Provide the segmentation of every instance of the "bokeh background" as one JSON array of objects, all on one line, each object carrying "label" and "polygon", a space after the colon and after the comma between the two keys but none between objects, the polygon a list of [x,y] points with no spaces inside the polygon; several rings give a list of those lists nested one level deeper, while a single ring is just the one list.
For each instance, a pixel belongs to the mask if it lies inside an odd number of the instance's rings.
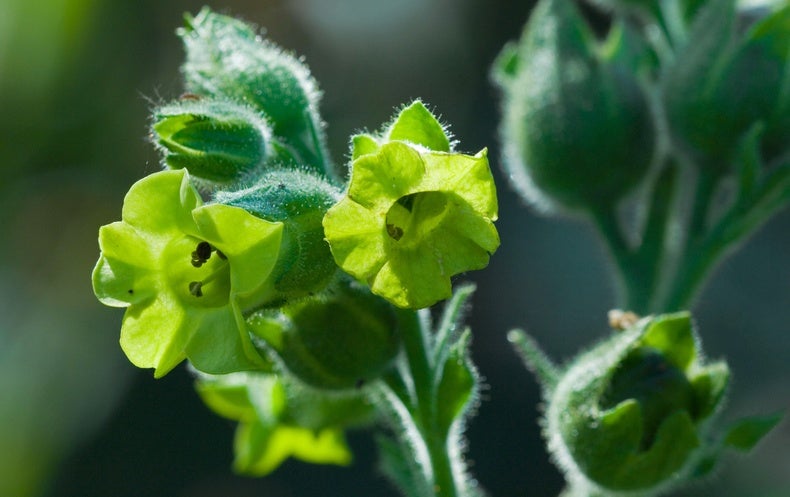
[{"label": "bokeh background", "polygon": [[[0,0],[0,497],[128,497],[395,496],[393,488],[377,473],[375,450],[367,432],[350,435],[357,459],[350,468],[317,467],[291,462],[267,479],[247,479],[231,473],[233,424],[212,415],[198,400],[185,367],[158,381],[127,363],[117,344],[122,311],[101,306],[92,295],[89,274],[98,255],[97,226],[119,219],[123,195],[134,180],[158,169],[157,157],[147,138],[148,114],[152,104],[179,96],[181,47],[174,33],[184,11],[197,12],[204,2],[143,0]],[[496,132],[499,98],[488,79],[488,68],[503,43],[518,36],[530,9],[531,1],[481,0],[236,0],[206,2],[216,9],[262,25],[272,40],[304,56],[325,92],[322,108],[335,161],[345,160],[348,136],[361,128],[376,129],[402,103],[421,96],[448,121],[467,152],[488,146],[500,188],[502,246],[486,270],[467,276],[479,284],[472,317],[474,357],[487,381],[482,402],[468,432],[472,469],[491,496],[556,496],[563,482],[545,454],[537,423],[539,388],[510,350],[504,336],[510,327],[525,327],[559,360],[605,334],[607,309],[613,305],[613,293],[602,248],[589,228],[572,220],[541,218],[518,201],[499,170]],[[735,375],[726,418],[790,407],[790,212],[775,218],[720,269],[696,306],[696,317],[710,357],[727,357]],[[786,421],[748,458],[730,459],[717,480],[685,491],[684,496],[751,497],[790,497],[790,424]]]}]

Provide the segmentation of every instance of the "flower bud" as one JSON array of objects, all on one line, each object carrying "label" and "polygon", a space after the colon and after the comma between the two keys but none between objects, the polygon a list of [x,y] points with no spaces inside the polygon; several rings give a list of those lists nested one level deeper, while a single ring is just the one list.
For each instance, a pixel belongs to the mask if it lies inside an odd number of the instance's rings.
[{"label": "flower bud", "polygon": [[187,168],[193,180],[208,185],[228,186],[241,182],[262,168],[267,159],[268,150],[271,139],[271,131],[263,116],[247,107],[226,101],[183,100],[157,109],[154,116],[155,122],[152,129],[156,137],[156,142],[162,152],[165,165],[171,169]]},{"label": "flower bud", "polygon": [[544,426],[549,448],[569,481],[575,486],[590,490],[583,495],[654,495],[654,491],[706,474],[716,465],[724,446],[748,451],[779,421],[778,417],[748,418],[731,425],[724,435],[710,434],[711,422],[721,406],[729,378],[729,370],[724,362],[705,363],[688,313],[677,313],[644,319],[579,356],[564,370],[555,367],[526,336],[515,331],[510,337],[522,350],[525,361],[540,377],[547,401]]},{"label": "flower bud", "polygon": [[790,102],[786,89],[790,76],[787,69],[790,58],[790,6],[779,9],[755,23],[743,34],[736,33],[736,13],[733,0],[717,0],[711,2],[702,9],[691,28],[687,49],[679,51],[680,56],[668,73],[664,92],[669,120],[675,137],[701,164],[727,172],[740,140],[758,122],[764,122],[765,147],[769,160],[787,151],[787,133],[790,128]]},{"label": "flower bud", "polygon": [[323,174],[330,174],[321,158],[325,155],[324,135],[317,108],[320,96],[316,83],[303,63],[273,44],[260,38],[252,27],[241,21],[215,13],[205,7],[197,16],[187,18],[187,26],[178,31],[186,47],[186,62],[182,65],[187,91],[200,95],[242,102],[255,108],[263,113],[272,127],[274,135],[294,149],[299,158],[298,162]]},{"label": "flower bud", "polygon": [[613,203],[636,186],[645,175],[653,156],[655,145],[655,128],[646,97],[629,67],[624,67],[612,56],[617,47],[605,55],[595,41],[592,33],[571,2],[563,0],[542,0],[535,9],[519,44],[506,46],[495,65],[493,77],[504,93],[501,138],[505,148],[504,165],[513,185],[524,198],[538,206],[550,209],[584,210],[594,206]]},{"label": "flower bud", "polygon": [[273,304],[318,293],[328,285],[338,270],[324,237],[322,221],[324,215],[340,196],[340,192],[325,180],[312,174],[296,170],[272,170],[263,174],[257,183],[248,188],[233,192],[218,192],[214,199],[219,203],[242,208],[260,218],[273,222],[281,222],[283,226],[282,242],[278,259],[270,278],[272,285],[268,303]]},{"label": "flower bud", "polygon": [[400,344],[395,313],[391,306],[357,284],[351,284],[319,298],[307,299],[284,307],[278,312],[263,311],[247,319],[252,333],[262,339],[275,350],[287,369],[303,382],[320,389],[345,389],[357,387],[380,376],[392,363],[399,350]]}]

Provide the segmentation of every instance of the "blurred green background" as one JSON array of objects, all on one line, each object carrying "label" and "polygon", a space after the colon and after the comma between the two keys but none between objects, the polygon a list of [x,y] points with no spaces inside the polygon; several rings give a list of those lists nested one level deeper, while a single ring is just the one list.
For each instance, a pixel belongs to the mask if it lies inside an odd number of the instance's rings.
[{"label": "blurred green background", "polygon": [[[157,157],[147,138],[148,112],[153,104],[179,96],[182,50],[174,34],[184,11],[197,12],[203,2],[138,0],[0,0],[0,497],[98,497],[395,496],[395,492],[376,471],[374,446],[365,432],[350,436],[357,455],[352,468],[315,467],[291,462],[265,480],[236,477],[230,470],[233,425],[209,413],[199,402],[185,367],[159,381],[125,361],[117,343],[122,311],[101,306],[92,295],[89,274],[98,255],[97,226],[119,219],[123,195],[134,180],[158,169]],[[496,134],[498,97],[488,81],[488,68],[503,42],[517,37],[532,5],[530,1],[480,0],[239,0],[207,3],[219,11],[237,15],[265,27],[271,39],[305,57],[325,93],[322,108],[335,161],[345,160],[348,135],[361,128],[375,129],[392,115],[394,107],[420,96],[450,123],[465,152],[488,146],[500,188],[502,245],[487,270],[467,276],[479,283],[472,319],[475,358],[486,380],[483,402],[468,431],[473,472],[493,496],[555,496],[562,484],[559,475],[546,458],[537,423],[539,389],[510,350],[504,336],[509,327],[524,326],[557,358],[567,357],[606,332],[605,312],[614,302],[604,254],[592,231],[575,221],[541,218],[520,203],[499,172]],[[727,357],[735,375],[726,418],[790,407],[790,229],[790,213],[784,211],[722,267],[699,301],[695,314],[710,357]],[[728,461],[717,481],[686,490],[685,496],[749,497],[790,496],[790,424],[786,420],[750,458]]]}]

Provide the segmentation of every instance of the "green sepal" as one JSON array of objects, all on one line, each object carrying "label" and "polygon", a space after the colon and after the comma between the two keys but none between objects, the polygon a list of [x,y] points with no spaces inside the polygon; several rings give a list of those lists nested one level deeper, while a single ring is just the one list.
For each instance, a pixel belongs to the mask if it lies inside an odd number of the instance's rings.
[{"label": "green sepal", "polygon": [[776,413],[776,414],[764,416],[755,416],[744,418],[730,425],[723,439],[724,445],[742,452],[747,452],[753,449],[769,432],[775,428],[784,417],[784,413]]},{"label": "green sepal", "polygon": [[696,404],[696,416],[700,419],[705,419],[714,414],[721,405],[726,394],[730,376],[729,368],[725,362],[722,361],[709,364],[695,372],[690,381],[695,392]]},{"label": "green sepal", "polygon": [[518,62],[514,61],[513,47],[509,46],[495,68],[494,80],[500,82],[503,93],[503,116],[500,132],[505,147],[503,164],[515,188],[527,201],[549,210],[585,211],[593,208],[612,206],[645,177],[655,149],[655,126],[645,93],[631,70],[623,70],[620,60],[607,57],[573,3],[565,0],[541,0],[534,10],[518,45]]},{"label": "green sepal", "polygon": [[324,215],[340,196],[339,190],[325,179],[311,173],[290,169],[273,169],[262,174],[259,180],[250,187],[232,192],[218,192],[213,199],[218,203],[243,209],[259,218],[283,224],[282,240],[269,281],[267,305],[275,305],[321,292],[332,282],[338,270],[324,237],[322,222]]},{"label": "green sepal", "polygon": [[405,141],[422,146],[428,149],[441,152],[451,152],[451,143],[444,128],[436,118],[425,106],[421,101],[417,100],[402,109],[388,128],[385,134],[384,141]]},{"label": "green sepal", "polygon": [[519,45],[514,42],[507,42],[500,51],[493,63],[491,73],[491,79],[497,86],[504,87],[513,82],[518,74],[520,67],[520,54]]},{"label": "green sepal", "polygon": [[678,369],[686,371],[696,358],[697,352],[697,346],[692,331],[691,316],[687,311],[678,313],[659,316],[650,323],[640,339],[640,344],[644,347],[651,347],[656,349]]},{"label": "green sepal", "polygon": [[209,8],[204,8],[195,16],[186,16],[186,26],[178,31],[186,50],[186,60],[182,67],[187,91],[202,96],[241,102],[254,107],[264,114],[271,125],[275,136],[281,139],[297,153],[300,163],[330,177],[334,172],[326,162],[325,137],[318,110],[320,93],[306,66],[296,58],[275,45],[261,38],[252,27],[241,21],[212,12]]},{"label": "green sepal", "polygon": [[246,180],[264,167],[268,159],[272,139],[270,127],[263,116],[248,107],[231,102],[206,99],[183,100],[155,109],[152,129],[157,143],[162,153],[165,166],[172,169],[188,168],[193,179],[208,188],[238,184]]}]

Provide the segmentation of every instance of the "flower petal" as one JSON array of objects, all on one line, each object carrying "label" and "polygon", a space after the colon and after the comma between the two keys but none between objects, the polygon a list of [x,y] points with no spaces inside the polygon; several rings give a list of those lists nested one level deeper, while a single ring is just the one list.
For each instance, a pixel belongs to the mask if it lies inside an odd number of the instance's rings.
[{"label": "flower petal", "polygon": [[420,250],[416,251],[394,251],[389,254],[389,259],[375,276],[369,280],[372,292],[385,298],[397,306],[404,308],[424,308],[452,295],[452,289],[448,272],[444,273],[439,262],[440,255],[429,251]]},{"label": "flower petal", "polygon": [[231,288],[231,295],[249,295],[264,284],[278,259],[284,223],[266,221],[251,214],[241,208],[222,204],[212,204],[196,208],[192,214],[202,238],[219,249],[230,260]]},{"label": "flower petal", "polygon": [[349,197],[362,206],[385,212],[394,201],[403,196],[414,192],[413,188],[420,183],[425,172],[425,166],[419,153],[413,148],[401,142],[392,142],[382,146],[377,154],[367,154],[354,161],[351,181],[348,193]]},{"label": "flower petal", "polygon": [[194,329],[186,346],[186,355],[194,367],[202,372],[210,374],[223,374],[241,371],[261,369],[267,364],[254,349],[240,315],[236,316],[237,310],[230,306],[219,308],[207,309],[190,317],[190,324]]},{"label": "flower petal", "polygon": [[106,305],[114,307],[126,307],[152,298],[156,295],[157,287],[155,274],[149,270],[137,267],[119,260],[102,256],[98,261],[92,273],[92,282],[94,292],[99,301]]},{"label": "flower petal", "polygon": [[384,241],[384,215],[377,215],[347,197],[328,211],[324,218],[323,223],[326,238],[330,241],[330,248],[336,261],[346,272],[359,279],[366,280],[378,272],[385,261]]},{"label": "flower petal", "polygon": [[487,151],[483,150],[474,156],[456,154],[426,153],[422,155],[426,169],[426,178],[421,188],[425,190],[432,190],[450,192],[464,199],[475,211],[493,221],[497,219],[497,212],[498,208],[495,185],[487,158]]},{"label": "flower petal", "polygon": [[94,292],[98,299],[107,306],[124,307],[155,296],[157,286],[154,270],[156,263],[145,236],[140,234],[129,224],[122,222],[116,222],[99,228],[99,245],[102,252],[92,274],[92,280]]},{"label": "flower petal", "polygon": [[191,186],[187,171],[182,169],[157,172],[138,181],[130,189],[125,198],[122,213],[123,220],[142,232],[146,232],[152,235],[166,235],[176,232],[180,232],[194,236],[197,230],[191,215],[192,210],[202,204],[201,200],[196,190]]},{"label": "flower petal", "polygon": [[158,378],[164,376],[185,358],[185,346],[189,339],[192,328],[190,321],[194,316],[188,312],[170,296],[166,294],[160,294],[158,298],[147,304],[133,305],[125,313],[122,324],[120,343],[130,362],[141,368],[155,368],[154,376]]}]

